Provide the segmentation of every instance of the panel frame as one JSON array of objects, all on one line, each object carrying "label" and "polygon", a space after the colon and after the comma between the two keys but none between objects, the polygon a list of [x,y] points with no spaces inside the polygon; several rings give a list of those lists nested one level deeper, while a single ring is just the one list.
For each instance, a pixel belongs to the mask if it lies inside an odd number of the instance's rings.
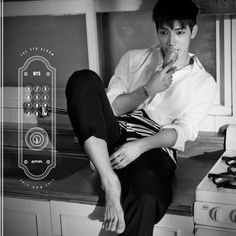
[{"label": "panel frame", "polygon": [[[51,221],[50,202],[48,201],[39,200],[23,199],[6,196],[5,196],[3,200],[3,213],[10,213],[9,217],[11,213],[15,213],[15,215],[19,214],[19,216],[24,216],[25,214],[26,220],[30,218],[33,221],[35,221],[35,231],[37,236],[52,236]],[[3,218],[3,223],[5,220],[5,215]],[[18,225],[13,225],[16,226]]]}]

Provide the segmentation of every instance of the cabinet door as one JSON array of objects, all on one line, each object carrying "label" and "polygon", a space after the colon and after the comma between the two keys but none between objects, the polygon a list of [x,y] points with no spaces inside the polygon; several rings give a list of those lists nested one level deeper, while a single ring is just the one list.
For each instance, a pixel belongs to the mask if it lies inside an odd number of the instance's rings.
[{"label": "cabinet door", "polygon": [[86,236],[116,236],[117,234],[111,232],[105,231],[107,230],[102,229],[102,223],[98,221],[94,220],[90,220],[85,218],[85,217],[72,216],[68,215],[61,215],[62,233],[63,236],[79,236],[77,235]]},{"label": "cabinet door", "polygon": [[52,226],[53,234],[55,236],[86,236],[116,236],[117,234],[103,230],[102,227],[102,222],[104,211],[104,207],[102,207],[91,205],[75,203],[62,202],[56,201],[51,201]]},{"label": "cabinet door", "polygon": [[[94,236],[116,236],[117,234],[103,230],[102,229],[102,223],[104,211],[104,207],[75,203],[64,202],[56,201],[51,201],[52,227],[54,236]],[[189,216],[184,216],[170,215],[166,214],[163,218],[154,228],[153,236],[193,236],[193,217]]]},{"label": "cabinet door", "polygon": [[16,198],[4,197],[3,224],[4,222],[4,236],[50,236],[52,235],[51,230],[51,226],[50,211],[49,202],[43,201],[39,201],[23,199]]},{"label": "cabinet door", "polygon": [[153,236],[193,236],[194,234],[193,232],[194,228],[193,217],[189,216],[174,215],[166,214],[159,223],[155,225],[154,229]]}]

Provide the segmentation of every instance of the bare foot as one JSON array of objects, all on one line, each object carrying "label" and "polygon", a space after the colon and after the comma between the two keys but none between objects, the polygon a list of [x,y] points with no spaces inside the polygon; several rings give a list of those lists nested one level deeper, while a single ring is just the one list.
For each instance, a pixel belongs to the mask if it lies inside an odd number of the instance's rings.
[{"label": "bare foot", "polygon": [[104,217],[103,228],[108,231],[117,231],[115,232],[119,234],[123,232],[124,232],[125,228],[124,214],[123,210],[121,206],[120,200],[121,188],[120,183],[117,177],[115,179],[104,182],[103,184],[105,192],[106,203],[105,204],[105,212]]}]

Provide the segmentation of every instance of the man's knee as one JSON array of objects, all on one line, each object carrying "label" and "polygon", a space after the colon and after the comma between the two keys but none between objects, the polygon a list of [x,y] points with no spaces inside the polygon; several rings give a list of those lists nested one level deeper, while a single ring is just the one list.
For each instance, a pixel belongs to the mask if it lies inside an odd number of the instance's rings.
[{"label": "man's knee", "polygon": [[86,89],[90,89],[98,87],[96,86],[101,86],[102,82],[100,78],[94,71],[86,69],[83,70],[75,71],[71,76],[67,82],[66,91],[65,91],[67,96],[72,93],[75,92],[77,93],[85,90]]},{"label": "man's knee", "polygon": [[82,69],[84,70],[79,70],[74,72],[71,76],[71,78],[80,79],[84,79],[89,78],[96,79],[100,80],[100,79],[97,73],[91,70],[87,69]]}]

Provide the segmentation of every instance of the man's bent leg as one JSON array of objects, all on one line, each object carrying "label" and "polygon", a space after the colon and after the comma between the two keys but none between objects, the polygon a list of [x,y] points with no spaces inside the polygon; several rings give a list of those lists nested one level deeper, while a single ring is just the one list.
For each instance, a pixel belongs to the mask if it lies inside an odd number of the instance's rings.
[{"label": "man's bent leg", "polygon": [[92,136],[85,141],[84,147],[89,156],[93,162],[100,176],[101,181],[105,194],[106,203],[105,204],[105,210],[103,227],[107,230],[115,231],[119,233],[123,232],[125,228],[124,213],[120,202],[121,196],[121,189],[120,182],[117,176],[114,172],[111,167],[108,153],[107,148],[107,144],[104,140],[96,138],[97,137]]},{"label": "man's bent leg", "polygon": [[99,76],[94,72],[90,70],[83,70],[77,71],[69,78],[66,88],[67,106],[68,112],[72,125],[81,145],[83,145],[85,140],[92,136],[103,139],[107,142],[109,148],[111,148],[119,143],[120,137],[120,132],[118,123],[114,115],[107,97],[105,91],[104,86]]},{"label": "man's bent leg", "polygon": [[109,158],[108,147],[116,146],[120,139],[119,126],[114,116],[104,90],[101,80],[94,72],[87,70],[82,70],[74,73],[69,79],[66,90],[68,113],[75,132],[82,146],[84,146],[85,150],[94,164],[99,174],[105,191],[106,201],[104,223],[107,230],[112,230],[120,233],[124,231],[125,226],[123,212],[120,202],[121,189],[119,179],[112,169]]}]

